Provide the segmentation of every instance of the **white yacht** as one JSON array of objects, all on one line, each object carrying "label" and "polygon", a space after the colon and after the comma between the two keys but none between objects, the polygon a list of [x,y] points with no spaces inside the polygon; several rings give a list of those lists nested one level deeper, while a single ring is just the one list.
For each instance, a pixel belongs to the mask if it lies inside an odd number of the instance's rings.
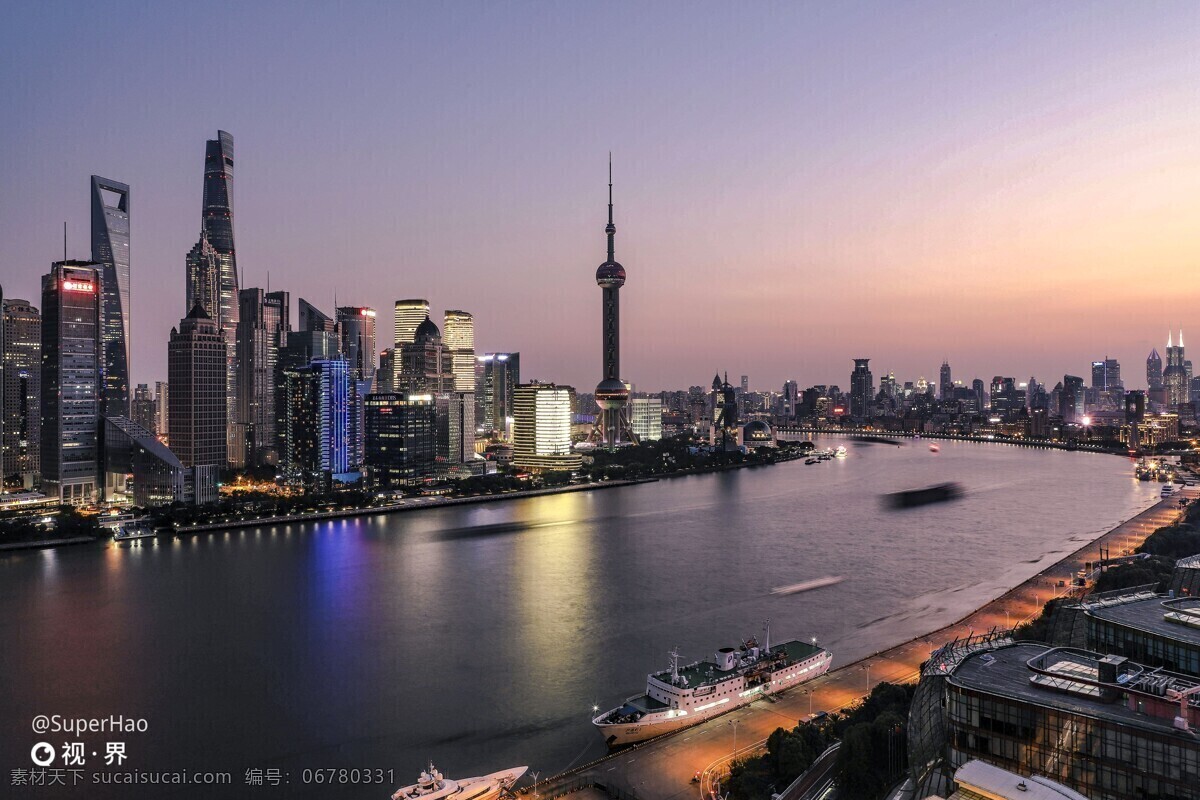
[{"label": "white yacht", "polygon": [[770,629],[767,623],[765,641],[762,645],[752,636],[737,648],[725,647],[716,651],[712,661],[700,661],[680,667],[678,650],[670,652],[671,669],[648,675],[646,693],[627,699],[624,704],[594,717],[593,722],[610,747],[620,747],[694,725],[745,705],[762,696],[779,692],[825,674],[832,660],[831,653],[813,643],[791,640],[775,645],[770,644]]},{"label": "white yacht", "polygon": [[526,773],[528,767],[521,766],[479,777],[456,780],[445,778],[431,763],[427,769],[421,773],[417,783],[401,788],[391,795],[391,800],[490,800],[511,789],[516,782]]}]

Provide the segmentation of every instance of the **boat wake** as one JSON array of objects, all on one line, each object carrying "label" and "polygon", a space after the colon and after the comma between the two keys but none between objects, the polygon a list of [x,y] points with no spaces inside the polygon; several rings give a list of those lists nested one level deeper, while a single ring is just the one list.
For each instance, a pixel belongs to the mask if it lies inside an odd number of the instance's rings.
[{"label": "boat wake", "polygon": [[840,583],[846,579],[841,576],[828,576],[820,578],[790,585],[782,586],[771,589],[770,594],[773,595],[784,596],[813,590]]}]

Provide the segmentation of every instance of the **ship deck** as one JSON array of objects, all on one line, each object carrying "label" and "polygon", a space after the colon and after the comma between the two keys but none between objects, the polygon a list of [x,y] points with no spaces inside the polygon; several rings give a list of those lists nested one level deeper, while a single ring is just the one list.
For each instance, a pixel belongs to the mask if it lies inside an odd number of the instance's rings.
[{"label": "ship deck", "polygon": [[[701,661],[687,667],[680,668],[679,673],[681,677],[686,678],[688,687],[693,688],[718,683],[737,673],[737,669],[721,671],[713,661]],[[792,640],[771,646],[771,652],[776,654],[782,651],[786,653],[788,663],[800,662],[824,650],[821,646],[798,640]],[[653,673],[653,677],[665,683],[670,683],[670,670]]]}]

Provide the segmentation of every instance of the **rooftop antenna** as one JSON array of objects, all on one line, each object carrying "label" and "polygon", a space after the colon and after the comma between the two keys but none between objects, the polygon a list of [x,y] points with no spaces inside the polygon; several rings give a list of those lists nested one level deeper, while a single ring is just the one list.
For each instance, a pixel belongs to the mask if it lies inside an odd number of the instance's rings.
[{"label": "rooftop antenna", "polygon": [[65,262],[67,259],[67,221],[64,220],[63,225],[63,261]]},{"label": "rooftop antenna", "polygon": [[677,685],[679,678],[678,664],[680,655],[677,647],[668,654],[672,661],[672,685]]},{"label": "rooftop antenna", "polygon": [[765,653],[768,654],[770,653],[770,620],[771,619],[767,618],[764,623],[765,637]]}]

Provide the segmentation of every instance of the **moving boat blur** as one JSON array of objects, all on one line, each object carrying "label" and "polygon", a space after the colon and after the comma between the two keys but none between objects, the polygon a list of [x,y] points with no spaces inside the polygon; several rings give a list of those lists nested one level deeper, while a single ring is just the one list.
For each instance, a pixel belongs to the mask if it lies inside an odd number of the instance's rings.
[{"label": "moving boat blur", "polygon": [[950,482],[920,489],[897,492],[885,496],[890,506],[895,509],[902,509],[913,508],[934,503],[947,502],[957,499],[962,496],[962,491],[958,484]]}]

